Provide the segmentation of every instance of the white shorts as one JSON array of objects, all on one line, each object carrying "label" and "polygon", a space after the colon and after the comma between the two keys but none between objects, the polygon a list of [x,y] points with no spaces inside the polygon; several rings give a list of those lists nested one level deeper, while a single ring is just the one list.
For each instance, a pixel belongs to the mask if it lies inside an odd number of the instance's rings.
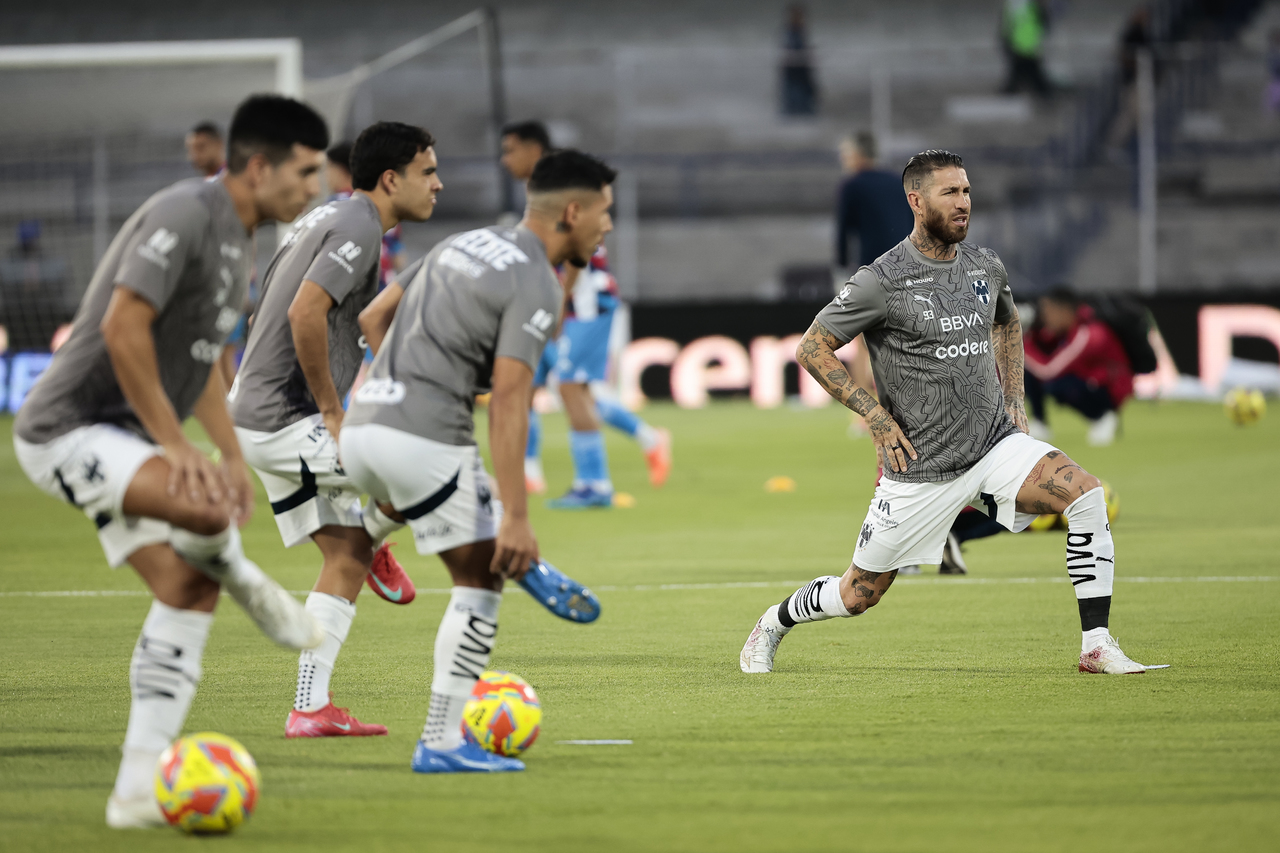
[{"label": "white shorts", "polygon": [[874,572],[890,571],[908,565],[940,563],[948,533],[958,513],[967,505],[986,512],[1001,525],[1015,533],[1025,529],[1036,516],[1017,512],[1015,507],[1017,494],[1026,478],[1039,460],[1056,448],[1023,433],[1017,433],[1003,439],[974,466],[958,478],[941,483],[904,483],[882,477],[857,540],[853,561],[858,568]]},{"label": "white shorts", "polygon": [[159,447],[122,428],[107,424],[96,424],[75,429],[44,444],[32,444],[14,435],[15,452],[20,465],[31,481],[46,493],[81,509],[97,526],[99,539],[108,562],[112,568],[122,565],[132,553],[145,546],[169,541],[171,528],[166,521],[124,514],[122,505],[128,486],[144,463],[162,453]]},{"label": "white shorts", "polygon": [[407,519],[419,554],[434,554],[467,544],[495,539],[502,512],[501,502],[492,497],[489,479],[476,445],[458,446],[445,444],[382,425],[362,424],[342,428],[341,443],[343,463],[352,481],[379,502],[388,502]]},{"label": "white shorts", "polygon": [[285,546],[290,547],[306,540],[324,526],[362,527],[361,491],[351,481],[339,462],[337,443],[327,430],[321,415],[315,414],[274,433],[235,428],[245,459],[254,469],[265,486],[273,514]]}]

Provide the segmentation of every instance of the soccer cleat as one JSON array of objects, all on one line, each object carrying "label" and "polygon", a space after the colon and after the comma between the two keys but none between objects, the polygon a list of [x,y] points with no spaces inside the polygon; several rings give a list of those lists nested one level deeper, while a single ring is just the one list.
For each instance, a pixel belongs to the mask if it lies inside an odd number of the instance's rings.
[{"label": "soccer cleat", "polygon": [[1166,668],[1167,665],[1145,666],[1132,660],[1123,653],[1116,640],[1108,634],[1098,646],[1090,652],[1081,654],[1079,665],[1079,672],[1102,674],[1140,674],[1149,669]]},{"label": "soccer cleat", "polygon": [[743,673],[767,673],[772,671],[774,658],[779,645],[786,632],[765,625],[766,613],[756,624],[748,638],[740,654],[740,666]]},{"label": "soccer cleat", "polygon": [[914,564],[912,565],[902,566],[897,569],[898,575],[919,575],[922,573],[919,565]]},{"label": "soccer cleat", "polygon": [[113,793],[107,801],[106,812],[106,822],[109,827],[115,829],[143,829],[167,826],[168,824],[155,797],[151,796],[130,800],[120,800]]},{"label": "soccer cleat", "polygon": [[549,500],[546,504],[548,508],[575,510],[593,508],[607,508],[612,506],[613,492],[599,491],[589,486],[576,489],[572,489],[559,498]]},{"label": "soccer cleat", "polygon": [[332,694],[330,694],[330,702],[323,707],[313,712],[303,712],[295,709],[291,710],[286,723],[286,738],[351,737],[387,735],[388,731],[385,726],[377,724],[364,724],[350,715],[348,709],[336,707],[332,702]]},{"label": "soccer cleat", "polygon": [[396,604],[408,604],[415,598],[416,592],[414,585],[389,549],[393,543],[385,543],[374,553],[372,565],[366,576],[366,584],[381,598]]},{"label": "soccer cleat", "polygon": [[474,742],[465,739],[461,745],[451,750],[437,750],[428,748],[420,739],[416,745],[411,764],[412,771],[419,773],[498,772],[522,771],[526,768],[522,761],[497,755],[486,751]]},{"label": "soccer cleat", "polygon": [[324,639],[324,631],[315,618],[291,595],[272,579],[268,578],[248,593],[244,601],[238,601],[246,613],[265,635],[278,644],[298,650],[317,648]]},{"label": "soccer cleat", "polygon": [[587,588],[543,560],[531,564],[530,569],[518,583],[537,601],[555,615],[567,620],[583,624],[595,621],[600,614],[601,606],[598,597]]},{"label": "soccer cleat", "polygon": [[655,488],[659,488],[667,481],[672,465],[671,434],[668,429],[659,427],[654,430],[657,435],[657,444],[645,453],[651,485]]},{"label": "soccer cleat", "polygon": [[1104,413],[1100,418],[1092,421],[1087,433],[1087,443],[1091,446],[1110,446],[1114,441],[1119,425],[1119,419],[1115,410]]},{"label": "soccer cleat", "polygon": [[941,563],[939,567],[939,574],[948,575],[967,575],[967,566],[962,556],[960,543],[954,533],[948,532]]}]

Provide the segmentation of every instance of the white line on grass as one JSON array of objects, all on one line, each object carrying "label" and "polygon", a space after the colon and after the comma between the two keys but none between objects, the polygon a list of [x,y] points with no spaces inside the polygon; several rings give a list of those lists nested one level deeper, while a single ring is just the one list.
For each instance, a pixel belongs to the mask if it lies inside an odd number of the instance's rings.
[{"label": "white line on grass", "polygon": [[556,741],[557,744],[572,745],[632,745],[633,741],[629,739],[602,739],[598,740],[566,740]]},{"label": "white line on grass", "polygon": [[[615,586],[599,586],[592,588],[598,592],[659,591],[686,591],[749,588],[788,587],[797,588],[806,584],[808,580],[785,581]],[[965,577],[929,578],[906,577],[897,579],[896,583],[912,585],[920,584],[957,585],[994,584],[1069,583],[1066,577],[983,578]],[[1242,576],[1128,577],[1115,577],[1116,583],[1196,583],[1269,582],[1280,581],[1280,576]],[[147,590],[51,590],[47,591],[0,591],[0,597],[29,597],[36,598],[150,596]],[[451,589],[418,589],[417,594],[436,595],[449,595]],[[301,596],[309,595],[308,590],[291,590],[291,594]]]}]

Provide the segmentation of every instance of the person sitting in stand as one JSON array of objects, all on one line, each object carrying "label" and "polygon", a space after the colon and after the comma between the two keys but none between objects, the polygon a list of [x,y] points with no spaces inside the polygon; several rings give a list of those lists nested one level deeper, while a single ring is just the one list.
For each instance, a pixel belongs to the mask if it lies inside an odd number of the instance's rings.
[{"label": "person sitting in stand", "polygon": [[1026,395],[1032,412],[1031,435],[1043,438],[1051,434],[1046,422],[1045,395],[1078,411],[1089,420],[1088,443],[1094,446],[1106,446],[1114,441],[1119,422],[1118,410],[1133,393],[1133,371],[1119,336],[1067,287],[1059,287],[1040,297],[1036,324],[1025,337]]}]

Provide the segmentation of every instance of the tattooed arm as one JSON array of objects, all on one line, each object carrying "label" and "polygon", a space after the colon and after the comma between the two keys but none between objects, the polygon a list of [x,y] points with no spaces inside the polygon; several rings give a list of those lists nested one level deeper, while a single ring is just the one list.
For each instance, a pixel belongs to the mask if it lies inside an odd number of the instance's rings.
[{"label": "tattooed arm", "polygon": [[1006,323],[992,325],[992,346],[1003,392],[1005,408],[1016,426],[1024,432],[1028,432],[1028,421],[1025,409],[1024,388],[1024,352],[1022,331],[1016,307]]},{"label": "tattooed arm", "polygon": [[889,469],[895,472],[906,472],[908,454],[913,461],[919,457],[894,419],[876,400],[869,391],[853,381],[844,365],[834,354],[843,344],[834,334],[816,320],[804,337],[796,352],[797,360],[831,396],[850,409],[864,417],[880,455]]}]

